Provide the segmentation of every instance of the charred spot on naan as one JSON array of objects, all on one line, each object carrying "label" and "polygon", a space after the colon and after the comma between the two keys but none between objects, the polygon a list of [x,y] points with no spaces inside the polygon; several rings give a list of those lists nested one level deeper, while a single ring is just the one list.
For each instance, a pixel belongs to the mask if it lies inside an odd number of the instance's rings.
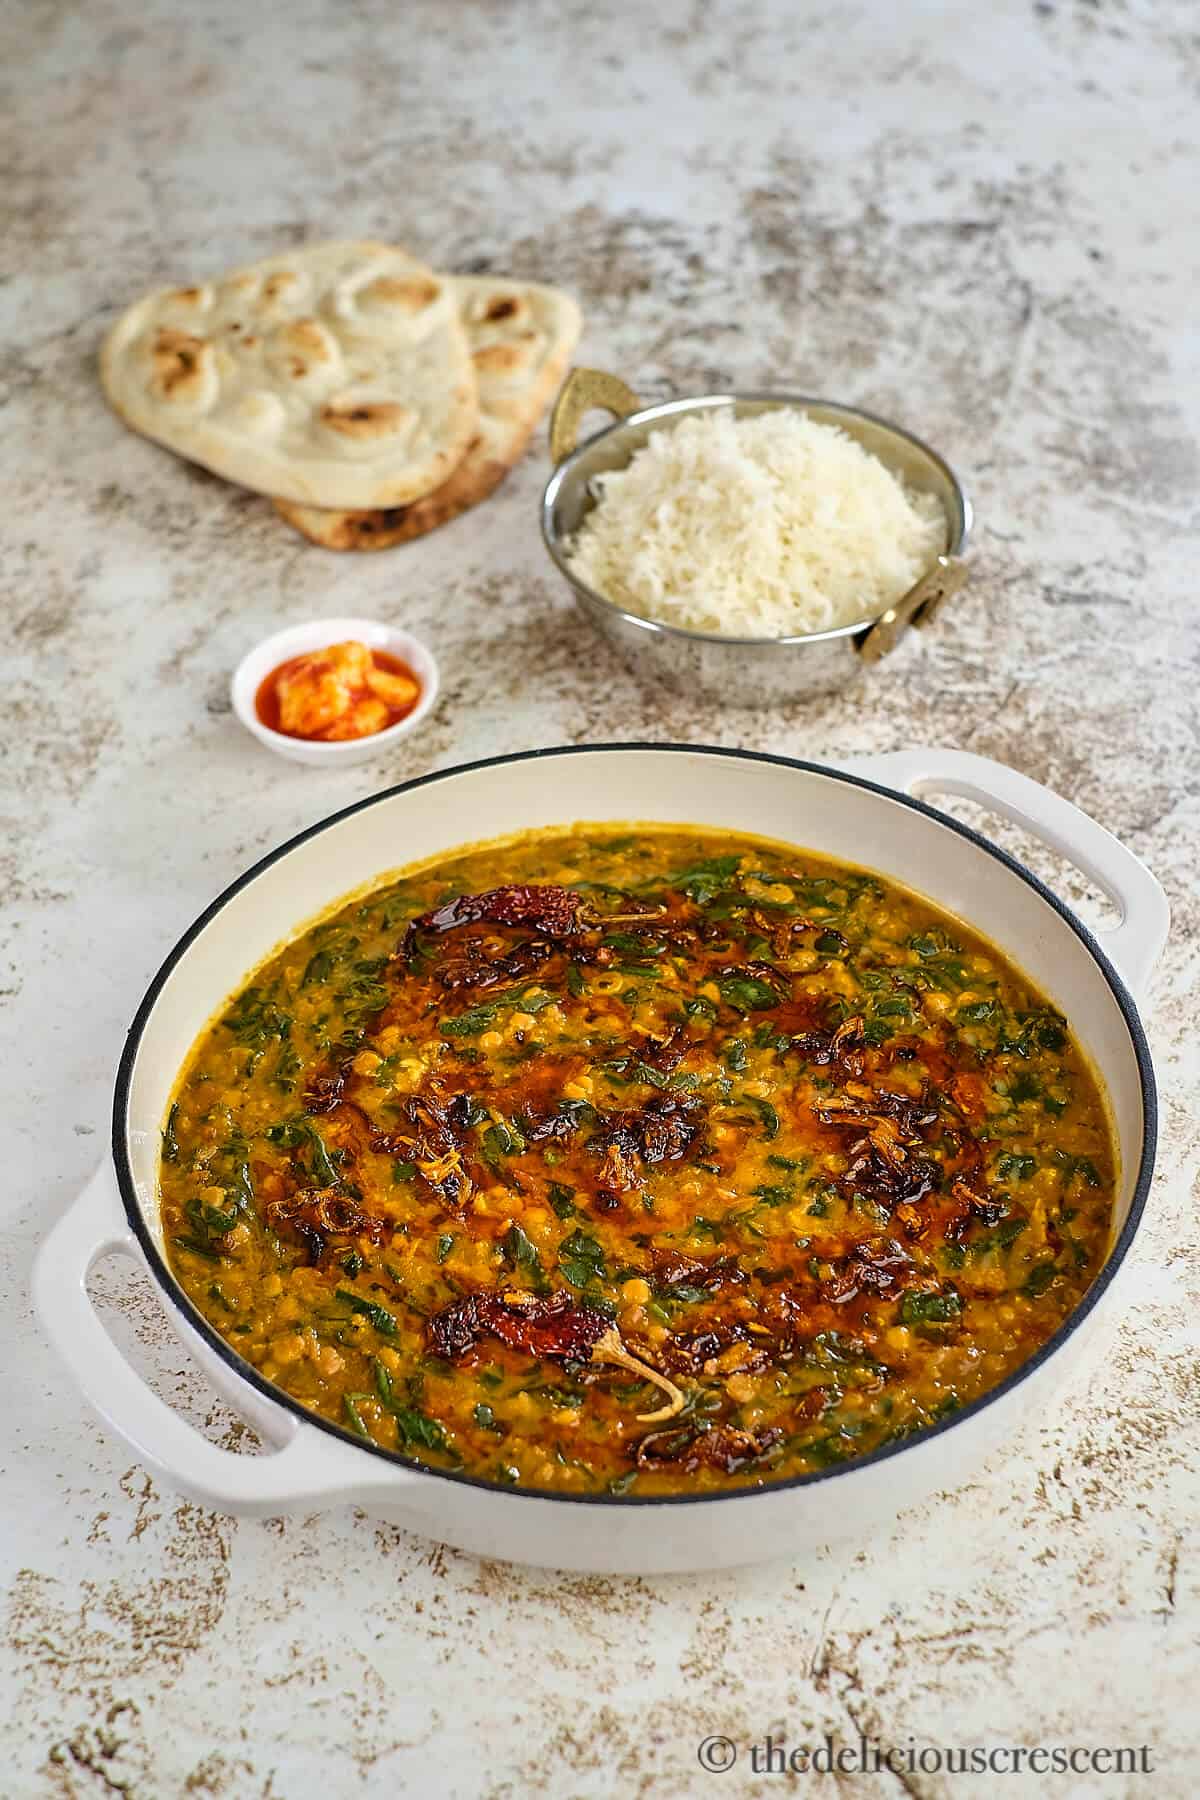
[{"label": "charred spot on naan", "polygon": [[344,400],[328,402],[320,411],[321,422],[328,429],[347,439],[363,441],[393,437],[411,428],[415,421],[415,416],[411,409],[396,401]]},{"label": "charred spot on naan", "polygon": [[297,270],[283,269],[270,274],[264,279],[258,298],[258,304],[262,312],[268,317],[276,316],[290,308],[301,304],[308,285]]},{"label": "charred spot on naan", "polygon": [[193,405],[203,400],[215,374],[213,346],[206,338],[162,325],[156,333],[150,349],[150,388],[158,397],[174,404]]},{"label": "charred spot on naan", "polygon": [[212,289],[207,286],[194,285],[174,290],[168,297],[171,304],[182,309],[196,312],[206,310],[212,303]]},{"label": "charred spot on naan", "polygon": [[396,277],[380,275],[361,290],[361,298],[366,304],[409,315],[415,315],[426,310],[439,298],[443,290],[437,279],[425,276]]},{"label": "charred spot on naan", "polygon": [[522,292],[499,291],[472,295],[463,306],[463,313],[468,325],[473,327],[526,325],[531,322],[533,309],[528,295]]},{"label": "charred spot on naan", "polygon": [[328,541],[332,547],[344,548],[371,547],[375,540],[400,529],[415,510],[426,503],[423,499],[404,506],[341,514],[331,526]]},{"label": "charred spot on naan", "polygon": [[341,354],[336,339],[320,321],[311,317],[302,317],[280,327],[271,340],[269,358],[271,366],[289,380],[302,380],[311,374],[327,375],[341,364]]},{"label": "charred spot on naan", "polygon": [[497,378],[515,378],[531,370],[537,359],[537,333],[530,331],[523,332],[515,339],[486,344],[473,351],[472,360],[479,375]]},{"label": "charred spot on naan", "polygon": [[282,329],[280,336],[289,348],[313,361],[332,362],[337,360],[338,353],[336,344],[330,332],[316,319],[308,317],[294,321]]}]

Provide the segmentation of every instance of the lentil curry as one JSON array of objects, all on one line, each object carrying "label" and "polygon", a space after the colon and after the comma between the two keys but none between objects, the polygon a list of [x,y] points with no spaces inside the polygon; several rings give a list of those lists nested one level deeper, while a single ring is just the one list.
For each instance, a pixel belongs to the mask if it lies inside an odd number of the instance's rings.
[{"label": "lentil curry", "polygon": [[390,1451],[501,1483],[586,1493],[659,1494],[757,1485],[827,1467],[929,1426],[999,1383],[1053,1332],[1095,1276],[1108,1246],[1114,1191],[1113,1143],[1100,1091],[1064,1020],[995,949],[929,904],[873,875],[760,839],[654,826],[544,832],[448,857],[345,904],[266,962],[197,1043],[162,1133],[162,1202],[171,1264],[194,1303],[244,1358],[303,1405]]}]

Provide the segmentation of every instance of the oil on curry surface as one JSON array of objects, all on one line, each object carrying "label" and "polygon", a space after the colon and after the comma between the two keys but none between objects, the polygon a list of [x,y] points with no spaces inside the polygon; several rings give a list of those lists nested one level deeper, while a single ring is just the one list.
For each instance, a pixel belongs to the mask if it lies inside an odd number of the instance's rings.
[{"label": "oil on curry surface", "polygon": [[266,963],[201,1038],[179,1084],[163,1136],[162,1195],[171,1263],[193,1301],[243,1358],[301,1403],[383,1448],[500,1483],[586,1493],[647,1495],[756,1485],[825,1468],[927,1427],[997,1384],[1053,1332],[1097,1272],[1108,1245],[1115,1171],[1105,1105],[1065,1021],[989,946],[925,902],[874,877],[765,840],[659,827],[541,833],[445,859],[345,905]]}]

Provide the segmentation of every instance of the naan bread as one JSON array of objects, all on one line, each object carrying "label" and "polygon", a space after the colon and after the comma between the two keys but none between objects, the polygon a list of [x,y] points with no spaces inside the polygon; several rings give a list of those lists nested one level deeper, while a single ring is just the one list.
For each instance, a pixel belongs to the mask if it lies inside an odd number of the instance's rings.
[{"label": "naan bread", "polygon": [[441,484],[461,459],[478,427],[475,377],[452,285],[401,250],[372,242],[324,242],[267,259],[204,285],[155,291],[138,302],[115,323],[101,350],[101,376],[109,400],[128,425],[233,482],[298,503],[360,508],[406,505]]},{"label": "naan bread", "polygon": [[487,497],[520,459],[541,416],[562,381],[581,328],[581,316],[574,301],[554,288],[489,277],[446,278],[466,329],[478,386],[480,423],[461,463],[439,488],[406,506],[364,511],[334,510],[275,500],[279,513],[313,542],[334,550],[371,550],[388,548],[425,534]]}]

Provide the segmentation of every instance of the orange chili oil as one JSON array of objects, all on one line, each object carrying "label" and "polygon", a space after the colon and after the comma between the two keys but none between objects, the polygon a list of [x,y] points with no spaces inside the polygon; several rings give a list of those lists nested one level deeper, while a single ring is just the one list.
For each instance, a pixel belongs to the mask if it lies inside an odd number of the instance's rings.
[{"label": "orange chili oil", "polygon": [[[422,691],[419,677],[403,659],[389,652],[354,643],[321,647],[281,663],[262,680],[255,694],[255,713],[263,725],[278,733],[308,741],[336,741],[372,735],[389,728],[408,716],[417,704]],[[355,680],[353,670],[344,679],[345,706],[336,722],[326,718],[313,728],[302,729],[284,722],[280,688],[309,670],[332,675],[338,654],[351,650],[369,666],[364,680]],[[370,672],[411,683],[412,693],[401,702],[372,688]],[[366,703],[375,715],[370,723],[357,727],[350,711]]]}]

